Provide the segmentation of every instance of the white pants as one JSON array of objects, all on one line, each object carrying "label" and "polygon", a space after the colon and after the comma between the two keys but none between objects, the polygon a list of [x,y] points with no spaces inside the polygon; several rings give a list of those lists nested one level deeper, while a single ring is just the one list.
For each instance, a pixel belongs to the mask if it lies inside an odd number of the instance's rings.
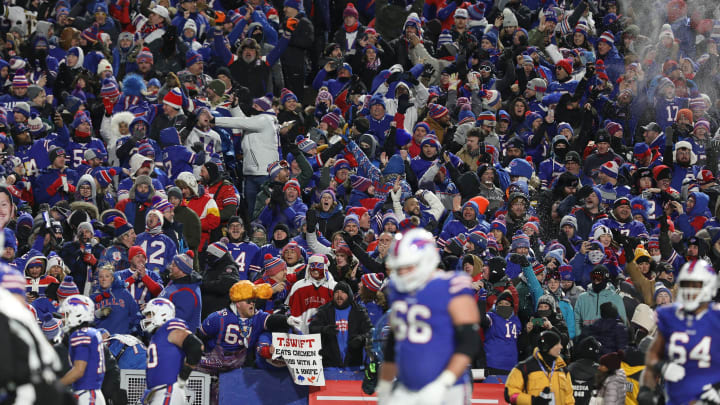
[{"label": "white pants", "polygon": [[[434,399],[423,398],[424,404],[429,404],[431,399],[435,405],[471,405],[471,393],[472,389],[470,384],[461,384],[459,385],[455,385],[448,389],[443,398],[432,398]],[[414,391],[410,390],[401,384],[397,384],[393,390],[390,396],[389,404],[408,404],[417,403],[419,400],[419,391]]]},{"label": "white pants", "polygon": [[179,387],[177,382],[172,385],[154,392],[150,400],[149,405],[186,405],[185,391]]},{"label": "white pants", "polygon": [[100,389],[96,390],[86,390],[76,391],[75,394],[77,401],[77,405],[106,405],[105,399]]}]

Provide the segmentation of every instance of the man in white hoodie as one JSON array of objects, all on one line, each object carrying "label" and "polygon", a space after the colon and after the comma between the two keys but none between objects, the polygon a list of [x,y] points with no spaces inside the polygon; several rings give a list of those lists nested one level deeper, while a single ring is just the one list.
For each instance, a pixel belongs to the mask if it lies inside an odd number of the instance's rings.
[{"label": "man in white hoodie", "polygon": [[232,117],[222,117],[214,118],[210,121],[212,125],[225,128],[242,130],[243,134],[241,146],[244,153],[243,164],[243,172],[245,179],[243,192],[248,206],[248,212],[253,212],[256,196],[261,186],[267,179],[268,175],[267,171],[270,164],[280,160],[280,151],[279,128],[276,112],[272,105],[272,101],[268,96],[253,99],[253,109],[258,112],[248,118],[237,105],[231,109]]}]

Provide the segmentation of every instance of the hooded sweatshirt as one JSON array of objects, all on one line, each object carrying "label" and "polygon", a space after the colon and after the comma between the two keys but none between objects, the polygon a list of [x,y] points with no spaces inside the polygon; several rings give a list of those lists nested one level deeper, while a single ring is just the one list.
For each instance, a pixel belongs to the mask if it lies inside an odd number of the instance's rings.
[{"label": "hooded sweatshirt", "polygon": [[[328,260],[324,255],[316,254],[310,257],[308,266],[305,273],[305,279],[299,281],[294,284],[285,303],[290,306],[291,316],[301,317],[302,323],[301,331],[306,335],[309,331],[309,321],[317,311],[319,307],[331,301],[336,283],[328,269]],[[324,273],[322,278],[318,279],[314,279],[311,275],[310,266],[314,263],[324,263]]]}]

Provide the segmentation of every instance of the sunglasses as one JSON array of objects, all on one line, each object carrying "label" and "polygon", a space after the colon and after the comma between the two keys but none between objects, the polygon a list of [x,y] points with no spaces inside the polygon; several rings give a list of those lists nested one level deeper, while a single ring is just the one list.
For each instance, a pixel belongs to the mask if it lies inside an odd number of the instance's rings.
[{"label": "sunglasses", "polygon": [[483,72],[489,72],[493,69],[491,67],[487,65],[484,65],[480,67],[479,70]]},{"label": "sunglasses", "polygon": [[591,276],[591,280],[596,281],[600,281],[604,280],[605,276],[603,273],[592,273]]}]

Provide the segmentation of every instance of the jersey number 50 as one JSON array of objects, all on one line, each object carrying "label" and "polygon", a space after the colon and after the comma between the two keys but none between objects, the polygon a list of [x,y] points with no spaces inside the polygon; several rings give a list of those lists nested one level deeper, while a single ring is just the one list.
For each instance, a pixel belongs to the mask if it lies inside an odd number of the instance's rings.
[{"label": "jersey number 50", "polygon": [[426,306],[417,304],[409,307],[406,302],[398,301],[392,305],[391,325],[394,333],[395,339],[400,340],[407,340],[412,343],[419,344],[424,344],[430,341],[432,337],[432,328],[427,322],[431,317],[431,310]]}]

